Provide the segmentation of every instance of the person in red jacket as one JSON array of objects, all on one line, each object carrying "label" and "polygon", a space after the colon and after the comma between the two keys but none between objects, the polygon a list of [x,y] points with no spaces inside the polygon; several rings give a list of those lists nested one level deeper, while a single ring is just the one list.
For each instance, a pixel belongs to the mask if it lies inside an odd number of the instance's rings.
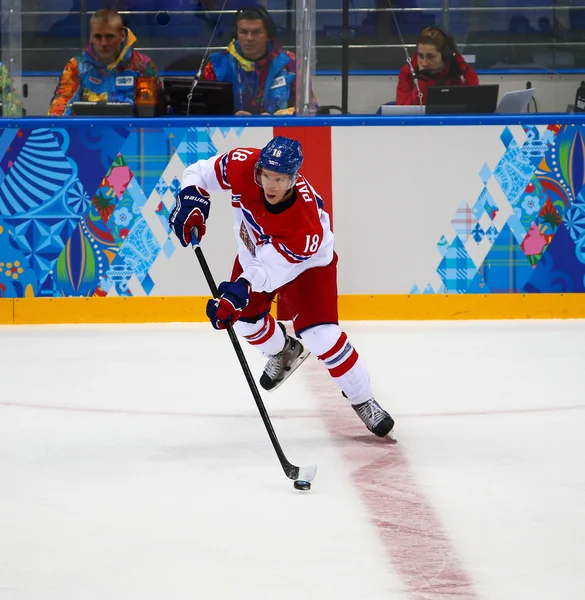
[{"label": "person in red jacket", "polygon": [[427,91],[430,86],[438,86],[480,85],[477,73],[465,61],[463,57],[458,51],[452,36],[440,28],[432,26],[426,28],[421,32],[417,44],[417,52],[410,64],[404,65],[399,74],[396,98],[396,105],[407,105],[426,104]]}]

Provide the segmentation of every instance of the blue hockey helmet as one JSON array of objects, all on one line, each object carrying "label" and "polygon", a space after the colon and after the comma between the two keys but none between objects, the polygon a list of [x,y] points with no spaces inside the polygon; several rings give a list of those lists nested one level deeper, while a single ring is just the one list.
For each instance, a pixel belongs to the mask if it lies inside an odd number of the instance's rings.
[{"label": "blue hockey helmet", "polygon": [[296,183],[300,169],[304,159],[301,144],[296,140],[280,136],[274,138],[261,150],[259,158],[256,164],[256,184],[261,185],[260,175],[262,169],[279,173],[287,174],[291,177],[290,188]]}]

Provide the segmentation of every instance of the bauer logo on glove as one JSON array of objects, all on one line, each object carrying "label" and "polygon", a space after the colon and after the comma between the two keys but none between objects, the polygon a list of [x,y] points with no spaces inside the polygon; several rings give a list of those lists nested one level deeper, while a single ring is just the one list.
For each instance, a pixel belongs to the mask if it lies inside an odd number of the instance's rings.
[{"label": "bauer logo on glove", "polygon": [[[169,225],[179,240],[182,246],[186,247],[192,243],[199,244],[206,231],[206,221],[209,215],[210,205],[209,195],[207,191],[197,186],[189,186],[180,191],[176,199],[176,205],[169,217]],[[191,238],[194,231],[195,239]]]}]

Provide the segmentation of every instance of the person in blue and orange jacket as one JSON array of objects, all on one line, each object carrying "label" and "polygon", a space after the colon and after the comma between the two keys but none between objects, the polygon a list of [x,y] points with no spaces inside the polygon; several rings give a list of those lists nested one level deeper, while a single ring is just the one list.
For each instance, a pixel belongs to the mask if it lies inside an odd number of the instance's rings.
[{"label": "person in blue and orange jacket", "polygon": [[[203,70],[202,80],[232,81],[234,92],[234,106],[236,115],[291,114],[295,113],[296,87],[296,58],[294,53],[284,49],[276,38],[276,27],[271,17],[263,7],[255,6],[239,10],[236,14],[231,40],[226,50],[212,53]],[[312,104],[316,105],[316,101],[312,95]]]},{"label": "person in blue and orange jacket", "polygon": [[396,105],[409,105],[426,104],[427,91],[430,86],[448,86],[479,85],[479,77],[473,68],[469,66],[463,57],[458,51],[453,37],[439,27],[431,26],[422,30],[417,43],[417,52],[412,59],[412,66],[407,63],[402,68],[399,74],[396,97]]},{"label": "person in blue and orange jacket", "polygon": [[149,57],[131,48],[136,41],[134,34],[124,26],[121,18],[117,11],[109,9],[100,9],[93,14],[90,20],[90,41],[82,55],[69,60],[60,78],[48,112],[52,116],[72,115],[71,104],[76,101],[134,102],[136,79],[140,76],[151,76],[156,82],[157,88],[162,89],[156,66]]}]

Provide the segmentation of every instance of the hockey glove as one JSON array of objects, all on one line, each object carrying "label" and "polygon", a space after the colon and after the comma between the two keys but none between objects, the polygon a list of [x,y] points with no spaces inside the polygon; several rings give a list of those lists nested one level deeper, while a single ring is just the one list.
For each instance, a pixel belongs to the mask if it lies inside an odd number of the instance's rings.
[{"label": "hockey glove", "polygon": [[250,286],[245,279],[241,278],[234,282],[222,282],[219,286],[218,290],[220,294],[219,298],[208,300],[206,313],[215,329],[225,329],[228,323],[233,325],[240,317],[243,309],[248,305],[250,290]]},{"label": "hockey glove", "polygon": [[196,186],[190,186],[180,191],[176,199],[176,205],[169,217],[169,223],[170,227],[178,238],[183,247],[187,247],[192,241],[192,229],[195,237],[193,242],[197,244],[200,242],[206,231],[206,221],[208,217],[210,208],[210,202],[208,192],[201,188]]}]

